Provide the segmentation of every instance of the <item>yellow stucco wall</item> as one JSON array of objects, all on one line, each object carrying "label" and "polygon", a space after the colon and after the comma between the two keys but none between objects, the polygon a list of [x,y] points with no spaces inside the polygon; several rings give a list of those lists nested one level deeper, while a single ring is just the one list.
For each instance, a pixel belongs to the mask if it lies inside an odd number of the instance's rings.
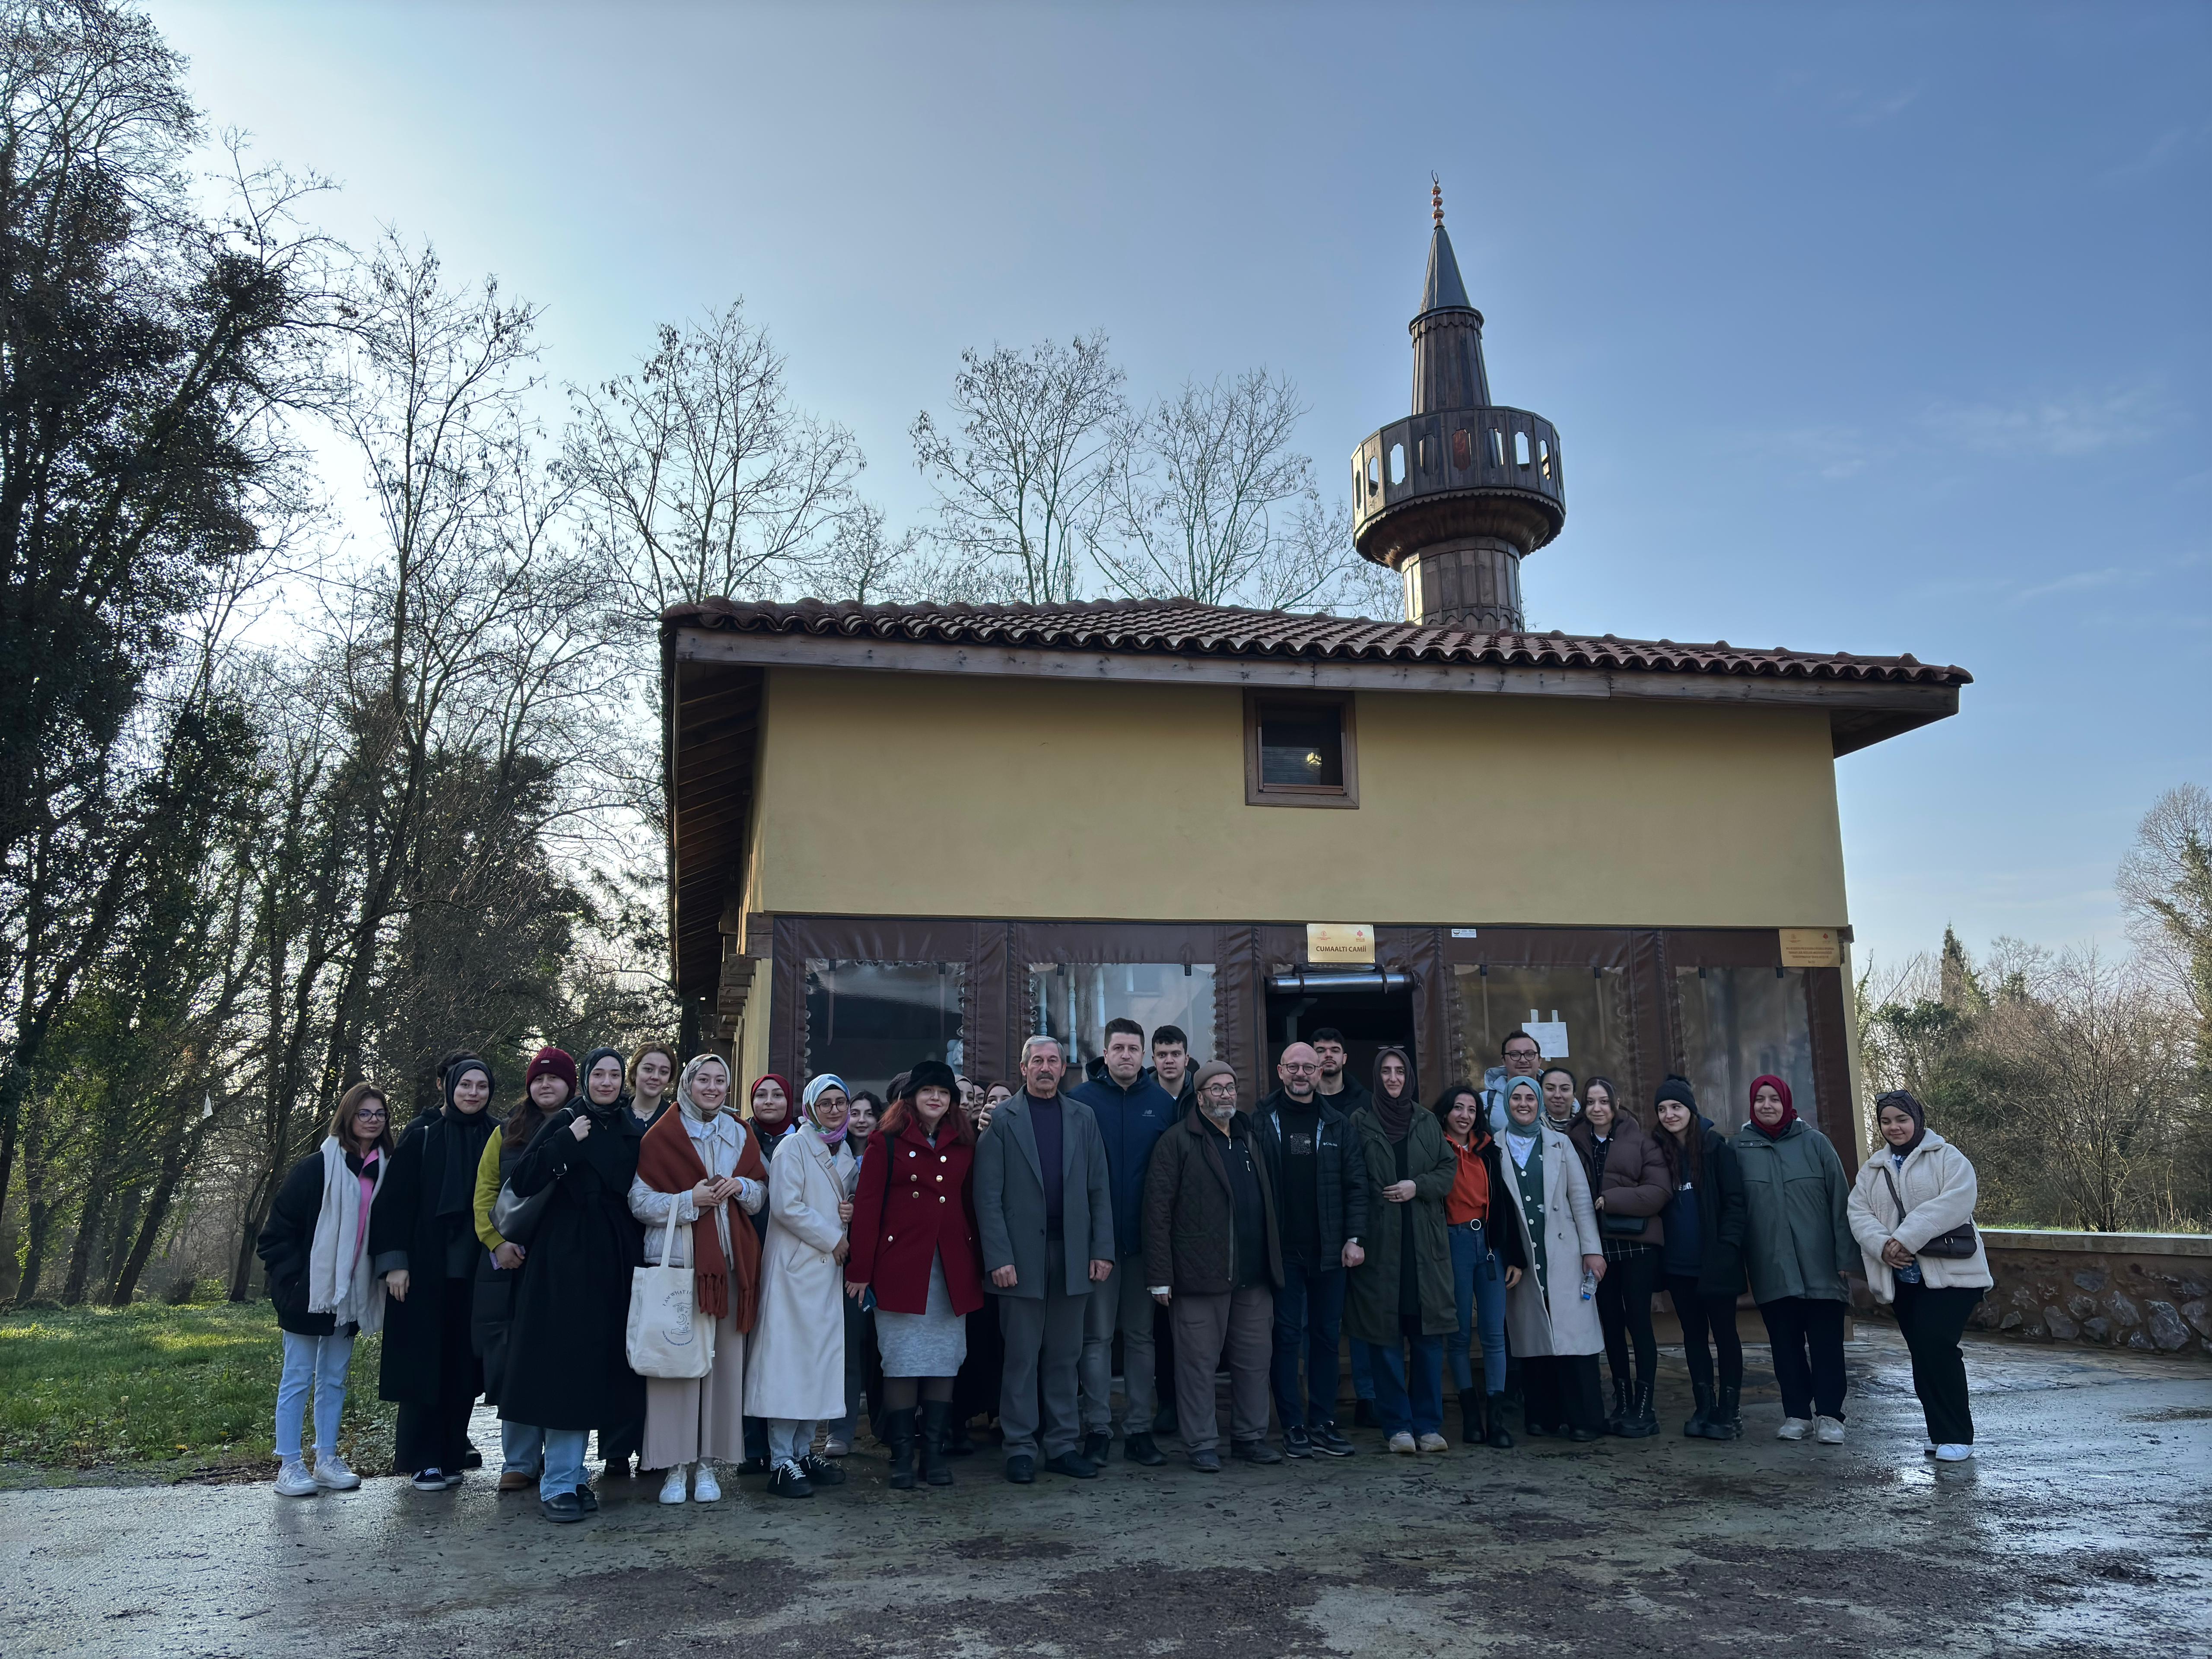
[{"label": "yellow stucco wall", "polygon": [[747,909],[754,912],[1685,927],[1841,925],[1848,921],[1828,720],[1821,711],[1384,692],[1358,693],[1356,717],[1360,806],[1352,811],[1245,805],[1242,696],[1235,688],[1047,681],[777,668],[768,674]]}]

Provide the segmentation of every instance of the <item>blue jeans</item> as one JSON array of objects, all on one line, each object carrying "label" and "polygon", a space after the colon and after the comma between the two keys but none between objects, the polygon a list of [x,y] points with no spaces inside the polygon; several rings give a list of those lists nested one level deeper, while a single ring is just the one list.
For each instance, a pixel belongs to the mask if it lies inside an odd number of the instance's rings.
[{"label": "blue jeans", "polygon": [[[1376,1385],[1376,1410],[1381,1428],[1387,1433],[1411,1432],[1417,1436],[1442,1432],[1442,1336],[1421,1334],[1419,1316],[1401,1316],[1401,1339],[1388,1344],[1376,1345],[1352,1339],[1354,1358],[1365,1349]],[[1407,1353],[1409,1348],[1413,1358],[1409,1373]]]},{"label": "blue jeans", "polygon": [[[1271,1376],[1277,1415],[1284,1430],[1334,1422],[1336,1413],[1339,1347],[1347,1274],[1343,1267],[1317,1268],[1285,1261],[1283,1285],[1274,1296]],[[1299,1380],[1302,1356],[1305,1372],[1304,1401],[1301,1407]]]},{"label": "blue jeans", "polygon": [[574,1492],[586,1484],[585,1463],[589,1430],[549,1429],[543,1431],[544,1463],[538,1484],[541,1499],[550,1499],[563,1493]]},{"label": "blue jeans", "polygon": [[545,1431],[535,1426],[501,1420],[501,1426],[502,1474],[517,1474],[536,1478],[542,1471],[545,1459]]},{"label": "blue jeans", "polygon": [[337,1335],[310,1336],[283,1331],[283,1364],[276,1400],[275,1450],[283,1461],[296,1461],[301,1457],[303,1425],[309,1391],[313,1388],[316,1451],[336,1456],[353,1337]]},{"label": "blue jeans", "polygon": [[1356,1399],[1372,1404],[1376,1398],[1376,1387],[1369,1346],[1354,1338],[1351,1342],[1349,1367]]},{"label": "blue jeans", "polygon": [[1455,1289],[1458,1329],[1450,1353],[1455,1385],[1463,1394],[1474,1387],[1469,1339],[1479,1328],[1483,1357],[1483,1383],[1486,1393],[1503,1393],[1505,1377],[1504,1322],[1507,1296],[1501,1264],[1480,1222],[1448,1229]]}]

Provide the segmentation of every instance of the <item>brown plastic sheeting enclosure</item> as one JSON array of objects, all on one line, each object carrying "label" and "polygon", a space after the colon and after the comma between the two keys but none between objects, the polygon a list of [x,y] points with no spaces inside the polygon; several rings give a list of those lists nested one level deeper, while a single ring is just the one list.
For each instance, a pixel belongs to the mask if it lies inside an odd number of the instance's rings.
[{"label": "brown plastic sheeting enclosure", "polygon": [[[1744,1121],[1748,1078],[1769,1069],[1791,1081],[1800,1111],[1825,1132],[1855,1174],[1858,1148],[1850,1087],[1843,970],[1783,969],[1778,931],[1389,927],[1376,929],[1376,967],[1410,978],[1417,1061],[1425,1091],[1432,1097],[1446,1079],[1480,1082],[1502,1036],[1535,1012],[1547,1021],[1556,1010],[1573,1037],[1566,1061],[1580,1076],[1605,1069],[1641,1120],[1657,1084],[1670,1072],[1698,1085],[1701,1110],[1725,1132]],[[1211,966],[1217,1053],[1252,1087],[1268,1050],[1264,1024],[1267,976],[1307,966],[1304,925],[777,916],[774,922],[769,1048],[771,1067],[797,1079],[807,1070],[809,963],[939,964],[957,984],[963,1070],[975,1079],[1014,1079],[1020,1042],[1033,1027],[1032,975],[1061,963]]]}]

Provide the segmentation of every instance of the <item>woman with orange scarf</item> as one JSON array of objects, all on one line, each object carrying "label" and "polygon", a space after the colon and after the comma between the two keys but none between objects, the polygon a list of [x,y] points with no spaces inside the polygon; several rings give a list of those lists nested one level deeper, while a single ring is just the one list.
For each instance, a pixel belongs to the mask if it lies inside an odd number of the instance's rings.
[{"label": "woman with orange scarf", "polygon": [[712,1053],[695,1057],[684,1069],[676,1091],[678,1110],[663,1113],[644,1136],[629,1201],[632,1214],[644,1225],[647,1259],[657,1261],[672,1207],[676,1222],[692,1224],[675,1234],[680,1261],[693,1268],[699,1307],[717,1322],[714,1364],[706,1377],[696,1379],[648,1378],[641,1467],[668,1470],[659,1500],[665,1504],[685,1502],[687,1469],[696,1464],[690,1495],[701,1502],[715,1502],[722,1495],[711,1464],[743,1458],[743,1391],[746,1340],[757,1312],[761,1247],[752,1226],[730,1222],[730,1206],[757,1214],[767,1199],[767,1174],[757,1139],[736,1115],[726,1110],[732,1078],[726,1062]]},{"label": "woman with orange scarf", "polygon": [[[1503,1419],[1505,1358],[1504,1324],[1508,1289],[1526,1266],[1517,1228],[1496,1226],[1504,1194],[1501,1153],[1489,1127],[1480,1093],[1469,1085],[1449,1088],[1432,1108],[1456,1164],[1454,1183],[1444,1204],[1452,1260],[1459,1329],[1448,1351],[1462,1409],[1462,1443],[1509,1449],[1515,1443]],[[1483,1389],[1474,1389],[1470,1340],[1479,1334],[1482,1353]]]}]

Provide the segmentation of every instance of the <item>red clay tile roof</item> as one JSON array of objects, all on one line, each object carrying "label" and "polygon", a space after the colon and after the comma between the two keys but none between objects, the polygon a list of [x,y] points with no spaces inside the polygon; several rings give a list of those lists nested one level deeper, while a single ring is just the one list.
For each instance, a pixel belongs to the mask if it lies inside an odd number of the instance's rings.
[{"label": "red clay tile roof", "polygon": [[672,607],[662,617],[664,632],[684,627],[761,634],[862,636],[918,642],[1204,656],[1590,669],[1951,685],[1970,684],[1972,677],[1960,667],[1923,664],[1911,656],[1875,657],[1738,647],[1723,641],[1694,644],[1548,634],[1485,634],[1413,624],[1200,605],[1180,599],[1124,599],[1039,605],[864,605],[806,599],[790,605],[716,599]]}]

